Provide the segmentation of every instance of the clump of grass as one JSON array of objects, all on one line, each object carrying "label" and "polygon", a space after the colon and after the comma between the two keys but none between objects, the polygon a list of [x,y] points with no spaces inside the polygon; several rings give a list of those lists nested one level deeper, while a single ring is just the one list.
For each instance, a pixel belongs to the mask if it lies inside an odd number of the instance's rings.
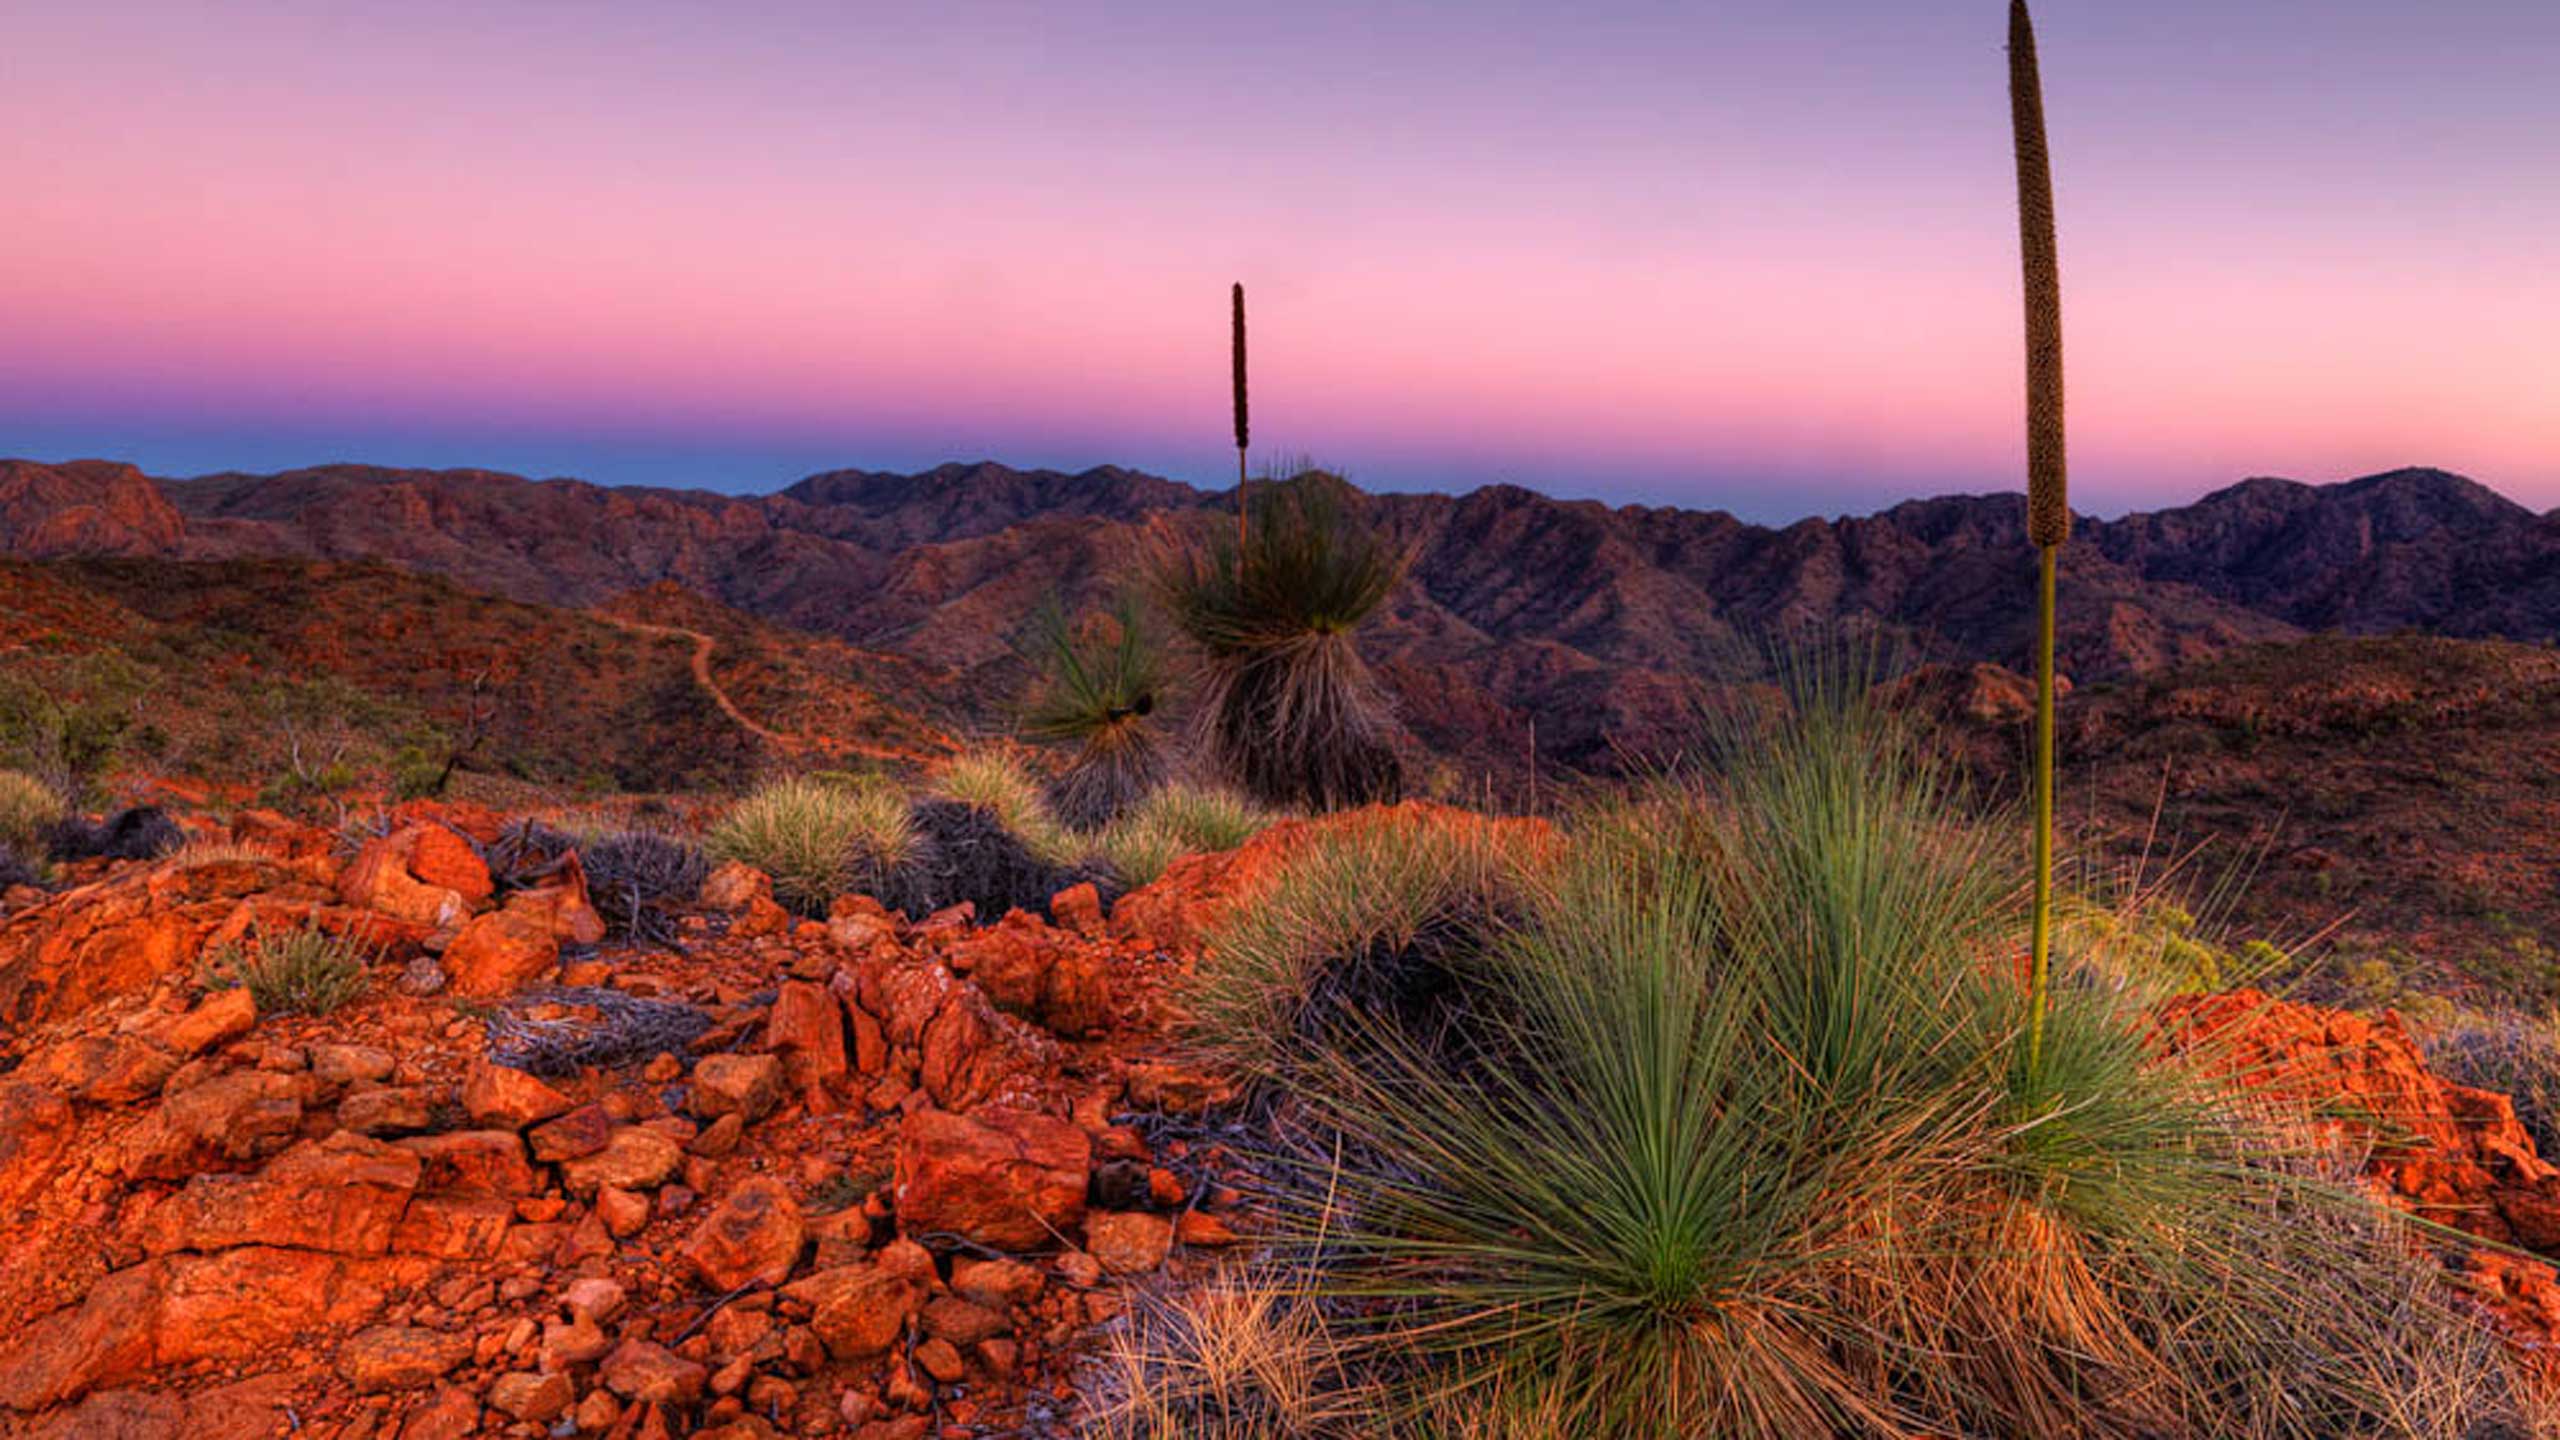
[{"label": "clump of grass", "polygon": [[1034,616],[1027,652],[1041,674],[1041,685],[1024,718],[1024,733],[1035,740],[1073,744],[1077,751],[1047,793],[1052,811],[1069,828],[1088,831],[1109,824],[1163,782],[1167,762],[1155,719],[1162,683],[1161,656],[1135,602],[1124,599],[1109,616],[1078,628],[1053,600]]},{"label": "clump of grass", "polygon": [[1253,499],[1253,526],[1235,539],[1216,534],[1199,543],[1162,540],[1151,560],[1150,575],[1158,599],[1200,656],[1202,751],[1221,776],[1266,806],[1324,811],[1397,798],[1402,784],[1401,764],[1390,745],[1384,702],[1357,654],[1354,637],[1404,578],[1410,555],[1376,533],[1357,512],[1348,486],[1335,477],[1312,471],[1262,486]]},{"label": "clump of grass", "polygon": [[167,814],[156,807],[140,806],[118,811],[102,822],[93,822],[81,816],[66,816],[49,828],[46,838],[51,857],[59,862],[98,858],[121,860],[151,860],[179,849],[187,841],[184,832]]},{"label": "clump of grass", "polygon": [[969,748],[941,763],[927,776],[930,794],[986,812],[1035,856],[1054,864],[1069,863],[1081,846],[1051,811],[1043,781],[1017,751],[999,746],[986,745]]},{"label": "clump of grass", "polygon": [[0,891],[21,887],[43,887],[47,882],[47,875],[38,864],[22,856],[9,844],[0,841]]},{"label": "clump of grass", "polygon": [[2553,1016],[2511,1012],[2467,1013],[2427,1028],[2422,1039],[2431,1071],[2461,1084],[2510,1096],[2519,1119],[2543,1157],[2560,1156],[2560,1040]]},{"label": "clump of grass", "polygon": [[1361,1029],[1383,1016],[1423,1043],[1448,1029],[1454,1009],[1475,999],[1470,972],[1480,949],[1517,897],[1519,862],[1479,827],[1399,817],[1316,828],[1290,856],[1266,892],[1230,911],[1210,938],[1200,970],[1184,998],[1188,1031],[1202,1052],[1276,1088],[1285,1088],[1305,1065],[1325,1062],[1331,1047],[1357,1043]]},{"label": "clump of grass", "polygon": [[17,771],[0,770],[0,844],[22,851],[32,851],[41,844],[49,828],[63,816],[66,807],[59,794],[36,778]]},{"label": "clump of grass", "polygon": [[275,862],[279,857],[277,850],[257,844],[217,839],[188,840],[172,856],[176,864],[187,867],[227,863]]},{"label": "clump of grass", "polygon": [[1133,888],[1154,882],[1174,860],[1185,855],[1230,850],[1244,843],[1271,821],[1271,815],[1238,794],[1218,787],[1176,783],[1158,789],[1133,811],[1117,820],[1099,837],[1102,855],[1121,884]]},{"label": "clump of grass", "polygon": [[311,926],[282,931],[253,930],[243,938],[220,946],[205,958],[210,982],[218,987],[235,985],[247,988],[262,1014],[327,1015],[362,995],[370,956],[355,940]]},{"label": "clump of grass", "polygon": [[778,901],[805,915],[823,915],[834,897],[850,890],[876,889],[914,860],[918,836],[903,795],[888,787],[846,787],[795,777],[768,784],[739,801],[710,829],[704,849],[712,860],[743,862],[770,875]]},{"label": "clump of grass", "polygon": [[700,848],[671,836],[644,830],[606,831],[586,839],[579,848],[592,901],[613,936],[657,944],[671,939],[674,932],[667,910],[695,900],[710,867]]},{"label": "clump of grass", "polygon": [[1189,996],[1205,1044],[1259,1076],[1285,1078],[1280,1207],[1316,1300],[1366,1356],[1384,1433],[1660,1436],[2188,1434],[2247,1437],[2461,1434],[2520,1413],[2514,1375],[2408,1262],[2409,1231],[2365,1196],[2310,1169],[2310,1144],[2216,1082],[2214,1063],[2163,1057],[2131,997],[2071,966],[2057,970],[2036,1063],[2022,1045],[2035,999],[2016,968],[2032,889],[2005,845],[1911,735],[1853,702],[1854,686],[1791,686],[1794,718],[1719,747],[1712,771],[1577,817],[1563,856],[1521,878],[1459,951],[1430,956],[1431,1004],[1343,985],[1343,958],[1394,953],[1445,910],[1447,867],[1311,843],[1214,939]]}]

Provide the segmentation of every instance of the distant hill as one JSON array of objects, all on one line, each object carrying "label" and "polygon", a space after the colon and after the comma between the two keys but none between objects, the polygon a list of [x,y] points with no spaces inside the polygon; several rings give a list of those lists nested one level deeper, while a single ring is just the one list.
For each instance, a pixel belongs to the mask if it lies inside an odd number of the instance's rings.
[{"label": "distant hill", "polygon": [[[0,552],[216,558],[267,556],[380,561],[522,601],[579,608],[669,583],[760,619],[905,656],[948,680],[954,708],[992,723],[1020,687],[1009,635],[1045,593],[1086,604],[1124,581],[1148,523],[1194,524],[1225,499],[1164,478],[1109,466],[1074,474],[974,463],[907,475],[838,470],[761,497],[348,465],[168,481],[100,461],[52,466],[0,461]],[[1533,716],[1542,762],[1590,769],[1667,744],[1701,682],[1731,675],[1758,636],[1861,624],[1904,636],[1922,657],[2024,664],[2032,561],[2016,494],[1913,500],[1868,516],[1761,527],[1719,512],[1558,500],[1508,485],[1458,495],[1374,495],[1365,501],[1378,523],[1416,547],[1414,578],[1365,642],[1422,746],[1462,760],[1524,755]],[[2079,525],[2069,556],[2061,625],[2064,666],[2081,682],[2136,675],[2322,629],[2378,634],[2405,629],[2540,642],[2560,636],[2560,526],[2459,475],[2412,468],[2329,486],[2253,478],[2182,507]]]}]

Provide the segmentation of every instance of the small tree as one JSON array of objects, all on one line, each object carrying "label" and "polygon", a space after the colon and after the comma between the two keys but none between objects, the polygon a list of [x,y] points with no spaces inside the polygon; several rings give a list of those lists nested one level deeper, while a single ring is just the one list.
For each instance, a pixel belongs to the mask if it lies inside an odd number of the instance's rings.
[{"label": "small tree", "polygon": [[1031,739],[1077,745],[1077,752],[1050,792],[1050,804],[1059,819],[1073,829],[1092,830],[1109,824],[1162,783],[1167,765],[1157,722],[1162,676],[1161,653],[1136,601],[1124,597],[1109,614],[1076,626],[1054,599],[1035,614],[1023,651],[1042,677],[1024,718],[1024,731]]},{"label": "small tree", "polygon": [[1326,810],[1395,799],[1401,792],[1401,765],[1389,742],[1385,705],[1356,650],[1355,636],[1408,572],[1410,556],[1366,524],[1345,481],[1309,470],[1288,480],[1266,482],[1254,495],[1253,524],[1243,536],[1188,543],[1162,531],[1149,569],[1157,597],[1201,658],[1200,724],[1204,756],[1226,778],[1264,805]]}]

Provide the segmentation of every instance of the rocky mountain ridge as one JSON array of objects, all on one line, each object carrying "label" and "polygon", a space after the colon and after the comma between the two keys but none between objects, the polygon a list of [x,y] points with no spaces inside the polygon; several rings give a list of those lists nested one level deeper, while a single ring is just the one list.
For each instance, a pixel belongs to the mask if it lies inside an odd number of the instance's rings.
[{"label": "rocky mountain ridge", "polygon": [[[1071,473],[955,463],[915,475],[830,471],[765,497],[603,486],[471,470],[421,471],[347,465],[164,481],[109,462],[0,462],[0,551],[27,556],[100,553],[206,559],[256,555],[382,560],[514,599],[584,607],[648,585],[673,584],[767,620],[905,654],[951,675],[954,690],[993,706],[1019,689],[1009,631],[1046,593],[1087,604],[1127,581],[1149,525],[1195,523],[1225,497],[1117,466]],[[1559,500],[1514,486],[1488,486],[1463,495],[1372,494],[1362,503],[1417,555],[1412,579],[1365,643],[1425,745],[1462,760],[1525,754],[1533,716],[1542,760],[1587,768],[1656,741],[1703,681],[1746,670],[1757,639],[1796,630],[1880,626],[1926,658],[2022,663],[2028,638],[2031,567],[2019,495],[1954,496],[1906,502],[1872,515],[1762,527],[1720,512]],[[2330,486],[2253,478],[2175,508],[2078,524],[2060,624],[2066,667],[2082,681],[2132,676],[2317,629],[2375,633],[2409,628],[2540,642],[2560,636],[2560,517],[2536,514],[2476,482],[2441,471],[2408,468]]]}]

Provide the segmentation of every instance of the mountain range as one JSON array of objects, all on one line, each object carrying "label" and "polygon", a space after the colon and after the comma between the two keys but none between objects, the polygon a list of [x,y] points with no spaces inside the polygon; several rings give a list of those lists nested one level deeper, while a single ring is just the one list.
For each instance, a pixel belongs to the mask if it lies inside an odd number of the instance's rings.
[{"label": "mountain range", "polygon": [[[1197,525],[1234,497],[1116,466],[1068,473],[957,463],[910,475],[834,470],[762,497],[355,465],[165,480],[113,461],[0,461],[0,551],[25,559],[96,555],[203,561],[258,557],[381,561],[515,601],[584,609],[651,587],[676,586],[751,616],[914,660],[952,711],[993,723],[1023,684],[1011,636],[1045,594],[1086,605],[1130,581],[1150,525]],[[1371,520],[1414,550],[1412,577],[1363,644],[1421,744],[1456,761],[1520,757],[1533,740],[1542,762],[1591,770],[1679,734],[1699,685],[1747,670],[1757,642],[1773,635],[1871,625],[1903,639],[1920,658],[2022,665],[2029,640],[2033,562],[2018,494],[1916,499],[1867,516],[1757,526],[1721,512],[1562,500],[1502,484],[1464,494],[1363,495]],[[2178,508],[2079,522],[2067,553],[2060,626],[2064,668],[2082,685],[2156,672],[2260,641],[2407,630],[2539,642],[2560,637],[2560,514],[2537,514],[2470,479],[2435,469],[2402,469],[2331,485],[2251,478]]]}]

